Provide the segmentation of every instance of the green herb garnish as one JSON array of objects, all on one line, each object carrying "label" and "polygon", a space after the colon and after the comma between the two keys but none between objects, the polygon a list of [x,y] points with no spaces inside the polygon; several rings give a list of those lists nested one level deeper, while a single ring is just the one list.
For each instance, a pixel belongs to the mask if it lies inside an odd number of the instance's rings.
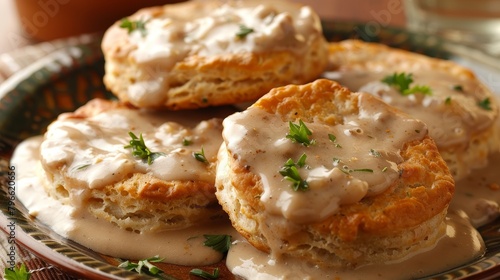
[{"label": "green herb garnish", "polygon": [[336,142],[336,138],[337,139],[335,135],[331,134],[328,134],[329,140],[335,144],[335,147],[340,148],[342,148],[342,146]]},{"label": "green herb garnish", "polygon": [[381,82],[388,84],[388,85],[397,87],[400,92],[404,92],[404,91],[409,89],[410,85],[413,81],[413,79],[412,74],[407,74],[403,72],[401,73],[394,73],[393,75],[389,75],[383,78]]},{"label": "green herb garnish", "polygon": [[426,95],[431,95],[432,93],[432,92],[429,86],[421,85],[416,85],[402,92],[403,95],[408,95],[412,94],[419,93]]},{"label": "green herb garnish", "polygon": [[243,39],[246,38],[247,35],[255,31],[254,30],[254,29],[248,27],[242,24],[242,25],[239,26],[239,29],[236,35],[239,39]]},{"label": "green herb garnish", "polygon": [[9,280],[29,280],[31,276],[31,274],[27,269],[24,263],[19,266],[16,266],[12,268],[6,267],[4,270],[4,279]]},{"label": "green herb garnish", "polygon": [[133,21],[132,21],[127,18],[123,18],[121,21],[120,26],[122,28],[127,29],[129,34],[134,31],[137,30],[141,32],[142,36],[145,36],[147,32],[146,29],[146,21],[141,20]]},{"label": "green herb garnish", "polygon": [[184,146],[188,146],[192,144],[193,142],[192,140],[185,138],[184,137],[182,144]]},{"label": "green herb garnish", "polygon": [[430,87],[421,85],[417,85],[410,87],[411,83],[413,82],[413,78],[412,74],[407,74],[403,72],[401,73],[396,73],[387,76],[382,79],[382,82],[395,87],[403,95],[408,95],[416,93],[420,93],[428,95],[432,94]]},{"label": "green herb garnish", "polygon": [[489,98],[486,98],[482,100],[477,103],[478,106],[485,110],[489,110],[488,111],[492,110],[491,106],[491,102]]},{"label": "green herb garnish", "polygon": [[289,126],[290,132],[285,136],[293,142],[299,143],[305,146],[309,146],[315,143],[315,140],[312,140],[308,137],[312,135],[312,133],[307,127],[302,120],[299,120],[299,125],[295,124],[290,121]]},{"label": "green herb garnish", "polygon": [[83,170],[87,168],[92,165],[90,164],[84,164],[79,166],[78,166],[73,169],[80,171],[81,170]]},{"label": "green herb garnish", "polygon": [[154,257],[149,258],[142,260],[141,260],[136,263],[131,262],[127,260],[127,261],[120,263],[118,267],[123,268],[130,271],[134,271],[140,274],[144,273],[145,274],[152,276],[157,276],[164,271],[161,270],[161,269],[151,263],[157,263],[162,261],[163,259],[158,256],[154,256]]},{"label": "green herb garnish", "polygon": [[203,163],[207,164],[209,163],[205,156],[204,150],[202,146],[201,151],[202,152],[194,152],[193,155],[195,159]]},{"label": "green herb garnish", "polygon": [[373,149],[370,149],[370,155],[373,155],[375,157],[381,157],[381,156],[380,152],[377,151]]},{"label": "green herb garnish", "polygon": [[447,96],[444,103],[447,105],[450,105],[452,101],[452,98],[448,96],[448,98]]},{"label": "green herb garnish", "polygon": [[192,269],[190,272],[190,274],[200,277],[204,279],[218,279],[219,275],[219,269],[217,268],[215,268],[213,272],[214,273],[210,273],[200,269]]},{"label": "green herb garnish", "polygon": [[454,85],[453,88],[453,90],[457,91],[462,92],[464,91],[462,85]]},{"label": "green herb garnish", "polygon": [[388,168],[389,167],[384,167],[382,170],[382,172],[386,172]]},{"label": "green herb garnish", "polygon": [[132,155],[136,157],[140,158],[144,161],[147,161],[148,165],[151,165],[155,159],[161,156],[163,156],[166,154],[159,152],[151,152],[146,146],[141,132],[139,139],[133,132],[129,132],[129,136],[132,138],[129,142],[129,145],[124,146],[124,148],[129,149],[127,148],[132,148]]},{"label": "green herb garnish", "polygon": [[215,250],[222,253],[226,253],[229,249],[231,245],[231,236],[229,235],[210,235],[206,234],[208,235],[204,235],[205,240],[204,245],[208,247],[210,247]]},{"label": "green herb garnish", "polygon": [[280,170],[279,172],[284,178],[285,179],[291,182],[292,182],[292,187],[294,191],[304,191],[308,189],[309,187],[307,181],[303,180],[300,175],[298,171],[297,167],[301,167],[305,166],[306,155],[304,153],[299,159],[297,163],[295,163],[292,159],[288,159]]},{"label": "green herb garnish", "polygon": [[348,171],[350,172],[366,172],[371,173],[375,172],[371,169],[364,168],[360,169],[352,169]]},{"label": "green herb garnish", "polygon": [[348,174],[354,172],[365,172],[371,173],[375,172],[371,169],[364,168],[358,169],[349,169],[348,166],[343,166],[343,168],[339,168],[339,170],[346,174]]}]

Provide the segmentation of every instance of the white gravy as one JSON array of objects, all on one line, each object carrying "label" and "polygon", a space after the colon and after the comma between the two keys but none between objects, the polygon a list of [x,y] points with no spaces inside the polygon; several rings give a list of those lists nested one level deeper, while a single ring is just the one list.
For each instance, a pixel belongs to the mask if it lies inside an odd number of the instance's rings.
[{"label": "white gravy", "polygon": [[458,266],[481,256],[484,251],[484,244],[480,235],[470,224],[465,214],[458,212],[450,212],[447,221],[446,235],[439,240],[435,247],[395,263],[369,265],[350,270],[323,269],[309,265],[302,261],[287,258],[275,259],[271,258],[266,254],[257,250],[247,242],[243,240],[236,241],[229,251],[226,262],[228,267],[233,273],[246,279],[346,279],[350,280],[397,279],[412,279],[436,273]]},{"label": "white gravy", "polygon": [[[433,91],[431,95],[416,94],[404,95],[400,93],[394,88],[380,81],[386,76],[395,73],[390,71],[372,72],[358,70],[324,72],[325,77],[336,81],[354,91],[368,92],[382,98],[385,102],[398,108],[427,124],[429,129],[429,134],[436,142],[438,148],[443,149],[461,150],[468,147],[471,137],[480,133],[493,124],[495,120],[496,110],[485,110],[476,104],[490,95],[488,89],[479,82],[470,80],[461,80],[445,73],[434,71],[420,71],[413,73],[413,82],[410,86],[420,85],[427,86]],[[462,90],[455,90],[453,86],[461,86]]]},{"label": "white gravy", "polygon": [[[207,1],[190,1],[189,6],[196,5],[188,9],[184,3],[169,6],[170,10],[166,10],[167,14],[162,16],[139,13],[134,20],[141,20],[146,22],[145,26],[146,32],[132,31],[127,39],[134,49],[130,54],[130,58],[148,70],[149,79],[136,83],[129,88],[129,95],[131,99],[140,102],[146,102],[151,105],[161,103],[165,92],[170,86],[166,77],[176,63],[190,56],[210,57],[216,55],[278,51],[289,51],[301,56],[314,39],[322,35],[322,29],[319,18],[313,10],[309,7],[285,1],[255,1],[251,0],[239,1],[230,0],[211,3]],[[241,38],[237,36],[241,25],[253,31]]]},{"label": "white gravy", "polygon": [[62,236],[76,242],[97,252],[116,257],[127,259],[143,259],[158,255],[167,263],[196,266],[211,264],[220,261],[224,255],[212,249],[203,245],[204,239],[203,234],[229,234],[233,236],[238,236],[229,222],[171,231],[164,231],[160,233],[153,233],[139,234],[124,230],[106,221],[97,219],[91,215],[84,209],[79,209],[68,205],[64,205],[47,194],[41,186],[42,182],[36,171],[39,166],[39,147],[43,137],[39,136],[25,140],[19,145],[15,152],[11,163],[19,170],[17,196],[24,206],[28,209],[30,214]]},{"label": "white gravy", "polygon": [[[68,193],[69,203],[76,206],[86,202],[90,189],[99,188],[119,182],[127,178],[130,173],[148,173],[157,178],[167,181],[178,180],[182,181],[197,180],[214,184],[215,175],[210,165],[199,162],[192,154],[203,150],[207,160],[214,162],[222,139],[221,135],[222,127],[221,119],[203,119],[204,114],[182,113],[155,113],[143,110],[135,110],[120,108],[106,111],[83,120],[70,114],[63,115],[49,126],[40,150],[40,158],[43,169],[50,174],[57,174],[64,173],[64,181],[72,183],[63,185]],[[142,134],[146,146],[153,152],[163,152],[162,156],[157,157],[151,164],[132,155],[132,149],[126,148],[131,138],[128,132],[132,132],[138,137]],[[48,180],[53,184],[60,179],[55,175]],[[196,119],[200,119],[200,123],[195,126],[189,126]],[[189,146],[184,144],[184,140],[190,140]]]},{"label": "white gravy", "polygon": [[[304,123],[312,133],[311,137],[316,143],[306,147],[287,138],[286,134],[290,131],[288,123],[281,120],[279,116],[267,112],[257,107],[252,107],[243,112],[231,115],[224,120],[223,136],[231,153],[262,178],[263,192],[261,199],[269,216],[277,215],[297,224],[321,221],[336,213],[339,206],[360,201],[363,197],[376,195],[384,191],[400,175],[397,165],[403,161],[399,153],[404,143],[423,138],[427,133],[425,125],[416,119],[381,110],[379,106],[386,106],[382,101],[368,94],[360,94],[358,103],[360,111],[359,115],[346,116],[343,123],[334,126],[314,123]],[[309,183],[309,189],[304,192],[292,190],[291,183],[283,178],[279,171],[288,159],[298,161],[302,154],[308,155],[304,167],[298,167],[301,178]],[[336,136],[332,142],[331,135]]]}]

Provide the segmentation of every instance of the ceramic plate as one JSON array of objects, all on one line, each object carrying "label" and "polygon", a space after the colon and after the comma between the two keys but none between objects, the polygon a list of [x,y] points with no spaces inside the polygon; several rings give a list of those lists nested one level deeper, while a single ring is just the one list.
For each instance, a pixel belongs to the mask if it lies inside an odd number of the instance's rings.
[{"label": "ceramic plate", "polygon": [[[28,137],[43,133],[50,122],[63,112],[72,111],[94,97],[113,98],[103,85],[104,62],[100,47],[99,36],[91,38],[88,43],[68,47],[44,58],[10,78],[0,86],[0,202],[0,226],[4,231],[9,221],[16,220],[16,240],[32,250],[35,254],[53,264],[84,278],[101,279],[150,279],[149,277],[126,271],[117,267],[119,260],[98,254],[61,237],[42,224],[31,218],[24,207],[18,202],[11,208],[7,202],[12,198],[8,192],[8,185],[12,183],[8,180],[9,162],[12,151],[19,142]],[[414,34],[405,30],[373,25],[367,25],[348,22],[324,22],[325,37],[331,41],[353,38],[385,44],[435,57],[454,60],[472,68],[485,83],[492,87],[495,92],[500,93],[500,84],[495,82],[500,76],[500,60],[483,51],[445,41],[435,37],[421,34]],[[492,279],[500,275],[500,219],[479,229],[485,241],[487,248],[486,254],[480,259],[457,268],[429,277],[435,279],[456,279],[463,278]],[[170,266],[163,270],[176,277],[187,278],[190,268]],[[223,263],[215,265],[224,267]]]}]

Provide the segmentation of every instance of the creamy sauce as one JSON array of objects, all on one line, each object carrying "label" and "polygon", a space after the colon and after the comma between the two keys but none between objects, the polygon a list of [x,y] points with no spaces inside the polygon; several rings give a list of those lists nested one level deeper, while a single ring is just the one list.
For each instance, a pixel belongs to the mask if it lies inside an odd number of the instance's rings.
[{"label": "creamy sauce", "polygon": [[[57,174],[64,173],[65,188],[69,195],[69,203],[79,205],[87,199],[87,195],[92,189],[114,184],[127,178],[130,173],[148,173],[157,178],[167,181],[176,180],[185,181],[194,180],[207,182],[213,184],[215,177],[213,169],[208,165],[197,160],[192,154],[203,150],[206,158],[211,162],[215,162],[217,151],[222,141],[221,133],[222,129],[221,119],[215,119],[203,120],[195,126],[189,126],[190,122],[201,117],[191,114],[190,121],[185,121],[186,114],[166,113],[155,113],[142,110],[135,110],[121,108],[106,111],[85,119],[64,115],[50,125],[41,144],[40,159],[44,170],[50,174]],[[162,152],[161,156],[157,157],[152,164],[133,156],[131,148],[125,148],[131,138],[128,133],[132,131],[138,137],[142,134],[146,146],[152,152]],[[59,178],[55,176],[49,180],[51,184],[58,183]],[[190,140],[190,145],[184,145],[184,140]]]},{"label": "creamy sauce", "polygon": [[[336,213],[339,206],[360,201],[363,197],[376,195],[384,191],[400,175],[397,165],[403,161],[399,153],[405,142],[424,138],[427,132],[425,125],[417,120],[379,109],[386,105],[366,93],[359,96],[359,115],[347,116],[343,123],[334,126],[314,123],[305,123],[312,132],[311,138],[316,142],[306,147],[285,137],[290,130],[287,122],[283,122],[278,115],[268,113],[257,107],[252,107],[244,112],[234,114],[225,119],[223,135],[229,151],[263,180],[263,192],[261,199],[269,216],[277,215],[297,224],[318,222]],[[302,179],[308,182],[310,188],[305,192],[295,191],[279,172],[289,158],[297,163],[302,154],[308,155],[304,167],[297,167]],[[336,137],[332,141],[331,135]]]},{"label": "creamy sauce", "polygon": [[[197,56],[210,57],[216,55],[281,51],[286,50],[301,55],[307,50],[312,41],[322,35],[322,29],[319,18],[313,10],[309,7],[285,1],[231,1],[190,1],[187,6],[183,3],[175,5],[170,5],[163,15],[152,15],[139,12],[133,20],[145,21],[145,33],[138,30],[131,32],[127,39],[134,49],[128,57],[146,69],[144,73],[147,78],[140,81],[129,87],[128,92],[131,101],[148,106],[153,106],[163,102],[165,97],[164,92],[169,89],[168,74],[177,62],[181,61],[190,56]],[[242,37],[236,36],[240,31],[240,25],[253,30]]]},{"label": "creamy sauce", "polygon": [[24,141],[17,148],[11,162],[19,171],[17,194],[18,198],[28,210],[30,214],[59,234],[95,251],[115,257],[127,259],[143,259],[158,255],[167,263],[196,266],[216,263],[222,259],[223,254],[203,245],[204,239],[203,234],[229,234],[233,236],[239,236],[228,222],[189,228],[181,230],[167,231],[159,233],[139,234],[124,230],[106,221],[97,219],[91,215],[84,209],[62,204],[60,201],[48,196],[41,186],[41,175],[37,172],[39,165],[39,149],[42,137],[35,137]]},{"label": "creamy sauce", "polygon": [[[246,279],[346,279],[350,280],[359,279],[367,280],[376,279],[410,279],[423,277],[458,267],[468,263],[478,258],[484,254],[485,248],[482,238],[475,228],[493,221],[500,216],[500,174],[498,170],[500,163],[500,151],[489,156],[489,166],[474,171],[472,175],[457,182],[454,196],[451,203],[446,220],[446,235],[441,238],[435,246],[424,251],[417,252],[412,256],[398,262],[364,266],[353,270],[324,269],[282,256],[278,259],[257,250],[243,239],[236,242],[230,249],[226,262],[228,267],[234,274]],[[500,119],[495,125],[500,129]],[[495,143],[500,147],[500,142]]]},{"label": "creamy sauce", "polygon": [[466,212],[472,223],[476,228],[492,221],[496,218],[500,216],[500,174],[499,170],[500,164],[500,153],[497,152],[489,157],[490,164],[487,167],[475,170],[473,174],[464,179],[457,182],[454,196],[450,206],[451,209],[461,209]]},{"label": "creamy sauce", "polygon": [[[413,73],[413,82],[410,86],[420,85],[427,86],[432,90],[432,95],[416,94],[404,95],[394,88],[380,81],[385,77],[394,73],[389,71],[372,72],[356,70],[348,71],[341,71],[335,72],[325,72],[325,77],[335,80],[354,91],[368,92],[382,98],[385,102],[398,108],[427,124],[429,129],[429,134],[436,142],[438,148],[459,151],[466,149],[474,136],[482,132],[493,125],[497,111],[496,105],[492,104],[493,110],[486,110],[478,106],[477,103],[492,95],[480,82],[469,80],[461,80],[445,73],[434,71],[421,71]],[[461,86],[463,91],[453,89],[457,85]]]},{"label": "creamy sauce", "polygon": [[310,265],[303,261],[288,258],[274,259],[256,249],[244,240],[240,240],[233,245],[228,254],[226,263],[231,272],[246,279],[346,279],[350,280],[397,279],[411,279],[433,274],[458,266],[469,261],[480,257],[484,251],[484,244],[480,235],[470,224],[465,214],[458,212],[453,212],[448,215],[446,222],[446,235],[439,240],[435,247],[394,263],[369,265],[350,270],[323,269]]}]

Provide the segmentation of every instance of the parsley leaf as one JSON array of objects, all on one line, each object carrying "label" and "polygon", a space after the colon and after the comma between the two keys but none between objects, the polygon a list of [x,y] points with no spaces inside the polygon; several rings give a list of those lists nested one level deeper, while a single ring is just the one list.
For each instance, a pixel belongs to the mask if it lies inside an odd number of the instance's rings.
[{"label": "parsley leaf", "polygon": [[231,236],[222,234],[223,235],[211,235],[205,234],[207,235],[204,235],[205,240],[204,245],[208,247],[210,247],[215,250],[222,253],[226,253],[229,249],[231,246]]},{"label": "parsley leaf", "polygon": [[4,271],[4,279],[9,280],[29,280],[31,276],[31,274],[27,269],[24,263],[19,266],[14,267],[13,269],[6,267]]},{"label": "parsley leaf", "polygon": [[306,155],[304,153],[299,159],[296,164],[292,159],[288,159],[280,170],[279,172],[284,178],[292,183],[292,187],[294,191],[306,191],[309,187],[307,181],[302,179],[298,171],[297,167],[301,167],[305,166]]},{"label": "parsley leaf", "polygon": [[132,21],[127,18],[123,18],[120,23],[119,27],[126,29],[127,29],[129,34],[134,31],[137,30],[141,32],[142,36],[144,36],[147,34],[146,27],[146,21],[141,20],[133,21]]},{"label": "parsley leaf", "polygon": [[125,150],[126,149],[132,148],[132,155],[141,159],[147,162],[149,166],[150,165],[152,164],[154,160],[161,156],[163,156],[166,154],[159,152],[151,152],[146,146],[141,132],[139,139],[133,132],[129,132],[129,136],[132,138],[129,142],[129,145],[124,146]]},{"label": "parsley leaf", "polygon": [[395,86],[401,92],[405,92],[403,91],[408,90],[410,85],[413,81],[413,79],[412,74],[407,74],[403,72],[401,73],[394,73],[393,75],[389,75],[383,78],[382,82],[387,84],[391,86]]},{"label": "parsley leaf", "polygon": [[118,267],[123,268],[130,271],[134,271],[140,274],[143,273],[152,276],[156,276],[163,272],[161,269],[151,263],[157,263],[162,261],[163,260],[161,257],[160,259],[158,255],[153,257],[138,261],[137,263],[134,263],[127,260],[127,261],[120,263]]},{"label": "parsley leaf", "polygon": [[203,147],[201,148],[201,152],[194,152],[193,155],[195,159],[203,163],[207,164],[210,162],[206,159]]},{"label": "parsley leaf", "polygon": [[416,85],[412,87],[403,91],[402,94],[404,95],[408,95],[412,94],[419,93],[426,95],[431,95],[432,93],[432,92],[429,86],[420,85]]},{"label": "parsley leaf", "polygon": [[190,272],[190,274],[200,277],[204,279],[218,279],[219,275],[219,269],[217,268],[215,268],[213,272],[214,273],[211,273],[204,271],[200,269],[192,269]]},{"label": "parsley leaf", "polygon": [[462,85],[457,85],[459,84],[453,86],[453,90],[461,92],[465,91],[464,90]]},{"label": "parsley leaf", "polygon": [[378,158],[381,157],[381,153],[373,149],[370,149],[370,155],[371,155]]},{"label": "parsley leaf", "polygon": [[452,103],[452,99],[449,95],[448,98],[447,96],[444,102],[446,105],[450,105]]},{"label": "parsley leaf", "polygon": [[239,30],[236,34],[236,35],[239,39],[243,39],[246,38],[247,35],[255,31],[254,30],[254,29],[248,27],[242,24],[242,25],[239,26]]},{"label": "parsley leaf", "polygon": [[184,146],[190,146],[193,142],[192,140],[185,138],[184,137],[182,144]]},{"label": "parsley leaf", "polygon": [[427,95],[431,95],[432,91],[429,86],[420,85],[416,85],[412,87],[409,87],[413,81],[413,77],[411,73],[407,74],[403,72],[399,73],[395,73],[385,77],[380,81],[394,87],[403,95],[409,95],[417,93],[421,93]]},{"label": "parsley leaf", "polygon": [[313,134],[312,133],[307,127],[302,120],[299,120],[299,125],[295,124],[290,121],[289,124],[289,133],[285,136],[293,142],[299,143],[305,146],[309,146],[315,143],[315,140],[313,140],[309,139],[309,136]]},{"label": "parsley leaf", "polygon": [[489,98],[486,98],[482,100],[477,103],[478,106],[485,110],[491,111],[492,110],[491,106],[491,102]]}]

